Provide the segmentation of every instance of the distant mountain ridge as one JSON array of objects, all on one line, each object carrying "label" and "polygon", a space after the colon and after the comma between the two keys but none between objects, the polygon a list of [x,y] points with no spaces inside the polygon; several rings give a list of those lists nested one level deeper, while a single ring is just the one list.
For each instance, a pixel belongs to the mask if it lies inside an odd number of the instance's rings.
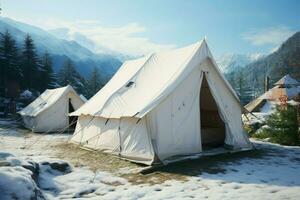
[{"label": "distant mountain ridge", "polygon": [[249,64],[245,67],[245,72],[247,75],[247,80],[251,81],[253,78],[258,77],[259,79],[263,79],[262,75],[266,74],[271,78],[272,82],[274,82],[282,77],[287,74],[293,75],[292,76],[300,81],[300,32],[297,32],[292,36],[285,41],[279,48],[279,49],[262,59],[256,61]]},{"label": "distant mountain ridge", "polygon": [[98,44],[97,44],[90,39],[88,38],[84,35],[80,33],[72,31],[70,29],[63,27],[65,28],[58,28],[49,30],[47,31],[58,38],[63,39],[69,41],[75,41],[82,46],[88,49],[94,53],[99,54],[109,55],[113,56],[123,62],[124,61],[130,59],[134,59],[135,57],[128,55],[123,54],[112,50]]},{"label": "distant mountain ridge", "polygon": [[265,57],[265,55],[256,53],[257,54],[226,54],[217,59],[216,61],[219,67],[223,73],[230,73],[230,72],[238,70],[244,67],[252,62],[256,61]]},{"label": "distant mountain ridge", "polygon": [[43,54],[45,51],[48,51],[53,59],[54,66],[54,70],[57,71],[59,70],[66,58],[70,58],[74,63],[79,73],[86,77],[87,77],[93,68],[95,67],[99,68],[102,75],[104,79],[108,80],[115,72],[121,64],[120,60],[113,56],[105,54],[96,54],[74,41],[69,41],[62,39],[58,38],[46,31],[40,28],[30,25],[13,20],[9,18],[0,17],[0,32],[9,31],[19,46],[23,45],[24,38],[28,33],[34,41],[36,47],[39,54]]},{"label": "distant mountain ridge", "polygon": [[248,64],[241,68],[237,68],[225,73],[227,79],[240,96],[240,98],[244,103],[248,103],[252,99],[262,94],[264,90],[264,82],[265,76],[269,76],[270,80],[270,88],[277,81],[285,75],[288,74],[299,81],[300,79],[300,32],[298,32],[289,38],[274,52],[255,61]]}]

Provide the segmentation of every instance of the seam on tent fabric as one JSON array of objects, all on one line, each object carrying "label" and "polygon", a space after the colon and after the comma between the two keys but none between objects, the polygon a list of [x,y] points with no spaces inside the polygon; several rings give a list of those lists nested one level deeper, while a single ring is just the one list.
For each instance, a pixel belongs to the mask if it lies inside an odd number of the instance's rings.
[{"label": "seam on tent fabric", "polygon": [[[157,95],[163,93],[161,92],[167,89],[165,86],[170,84],[166,84],[169,83],[172,78],[182,69],[182,66],[186,66],[191,62],[188,62],[188,60],[192,60],[196,54],[198,50],[202,47],[203,41],[203,39],[200,44],[201,45],[197,45],[193,51],[193,53],[189,56],[185,60],[183,63],[177,70],[170,78],[166,83],[164,86],[164,88],[155,93],[154,98],[155,96],[155,100],[153,101],[143,109],[141,110],[147,110],[145,111],[144,111],[142,116],[139,117],[141,117],[145,116],[149,111],[151,111],[156,103],[157,102],[162,101],[169,96],[171,92],[168,94],[160,97],[160,95]],[[175,90],[181,82],[174,87]],[[189,75],[187,73],[186,77],[183,78],[182,81]],[[148,107],[150,108],[147,108]],[[148,109],[145,109],[146,108]]]},{"label": "seam on tent fabric", "polygon": [[138,124],[142,118],[138,118],[137,122],[135,123]]}]

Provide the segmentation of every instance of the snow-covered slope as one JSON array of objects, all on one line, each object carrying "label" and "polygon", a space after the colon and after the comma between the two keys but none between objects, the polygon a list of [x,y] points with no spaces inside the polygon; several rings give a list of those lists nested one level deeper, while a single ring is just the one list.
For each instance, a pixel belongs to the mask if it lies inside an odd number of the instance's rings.
[{"label": "snow-covered slope", "polygon": [[262,54],[226,54],[217,59],[217,63],[219,67],[222,71],[224,73],[228,73],[236,70],[237,69],[245,67],[248,64],[254,61],[256,61],[264,57],[264,55]]},{"label": "snow-covered slope", "polygon": [[59,38],[48,32],[40,28],[27,24],[16,21],[9,18],[0,17],[0,32],[9,31],[16,41],[19,46],[23,45],[24,37],[28,34],[32,37],[39,53],[42,54],[47,51],[51,54],[54,60],[55,70],[58,70],[67,56],[74,61],[77,68],[80,73],[86,76],[94,66],[99,67],[103,75],[111,76],[117,69],[121,63],[118,59],[110,55],[104,54],[96,54],[87,48],[81,45],[74,41],[69,41]]}]

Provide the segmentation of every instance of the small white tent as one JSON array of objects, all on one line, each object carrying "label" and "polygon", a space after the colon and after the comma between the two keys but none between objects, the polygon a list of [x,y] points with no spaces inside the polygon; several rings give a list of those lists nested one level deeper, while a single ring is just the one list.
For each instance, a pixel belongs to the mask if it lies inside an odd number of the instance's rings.
[{"label": "small white tent", "polygon": [[218,69],[205,40],[190,46],[161,53],[157,53],[138,59],[125,62],[109,82],[83,106],[70,115],[79,117],[71,142],[76,143],[88,148],[116,154],[129,160],[150,165],[158,161],[165,162],[169,157],[193,154],[203,152],[207,147],[228,146],[235,149],[251,148],[251,144],[243,130],[241,118],[241,106],[235,93]]},{"label": "small white tent", "polygon": [[68,85],[68,86],[55,89],[48,89],[43,92],[40,96],[26,107],[19,112],[22,117],[25,127],[35,132],[50,132],[60,130],[68,126],[71,120],[68,114],[74,111],[84,104],[84,100],[81,98],[79,96],[72,87],[73,86]]}]

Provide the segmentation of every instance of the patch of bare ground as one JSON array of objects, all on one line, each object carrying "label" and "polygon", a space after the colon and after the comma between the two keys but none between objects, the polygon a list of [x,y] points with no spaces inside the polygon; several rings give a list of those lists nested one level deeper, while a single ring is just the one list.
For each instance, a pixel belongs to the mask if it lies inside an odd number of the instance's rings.
[{"label": "patch of bare ground", "polygon": [[234,163],[238,164],[243,159],[252,158],[250,159],[260,158],[267,153],[261,150],[256,150],[244,152],[230,153],[212,156],[202,157],[198,159],[185,160],[180,162],[173,163],[166,165],[149,167],[137,164],[121,159],[116,155],[109,154],[98,151],[94,151],[83,149],[77,145],[69,143],[62,143],[60,144],[56,144],[53,148],[57,148],[57,156],[72,163],[75,167],[80,166],[86,166],[95,172],[100,171],[107,171],[117,175],[126,179],[133,184],[159,184],[169,180],[187,181],[189,176],[198,176],[202,173],[216,174],[221,173],[226,173],[227,170],[225,166],[229,163]]}]

